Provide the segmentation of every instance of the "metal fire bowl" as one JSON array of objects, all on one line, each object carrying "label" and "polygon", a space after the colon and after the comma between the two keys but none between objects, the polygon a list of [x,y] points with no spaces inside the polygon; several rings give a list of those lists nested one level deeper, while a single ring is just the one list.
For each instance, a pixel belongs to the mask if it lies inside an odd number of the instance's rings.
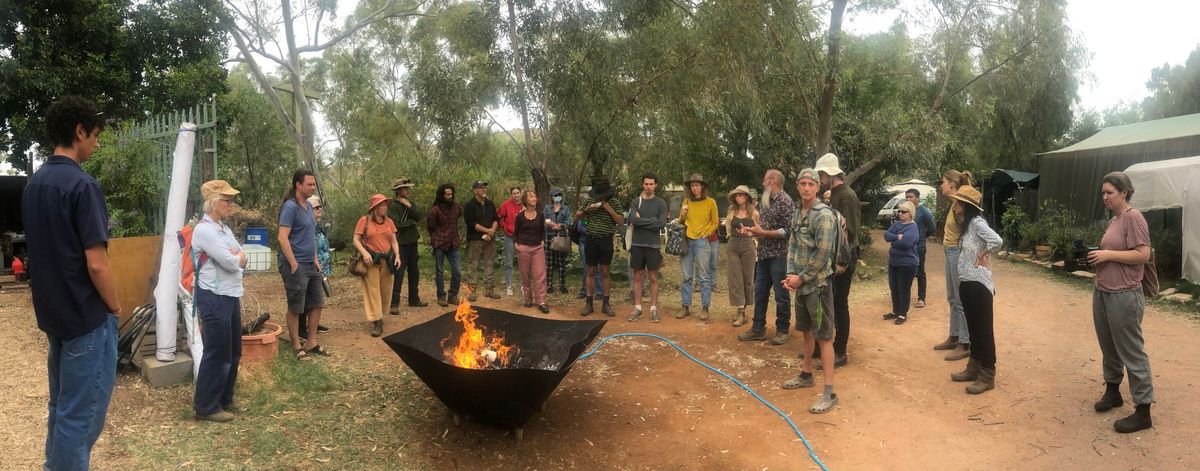
[{"label": "metal fire bowl", "polygon": [[508,368],[483,370],[463,368],[444,362],[441,341],[450,336],[455,343],[463,328],[454,319],[454,312],[448,312],[431,320],[388,336],[383,339],[450,410],[477,422],[520,430],[560,383],[578,358],[601,331],[606,320],[571,321],[537,318],[476,306],[478,317],[476,325],[486,329],[487,333],[503,333],[505,345],[515,345],[520,349],[513,357]]}]

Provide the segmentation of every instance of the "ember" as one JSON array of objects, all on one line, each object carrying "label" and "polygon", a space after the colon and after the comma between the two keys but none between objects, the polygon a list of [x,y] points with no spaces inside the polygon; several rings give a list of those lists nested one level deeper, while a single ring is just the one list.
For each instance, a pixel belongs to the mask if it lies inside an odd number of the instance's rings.
[{"label": "ember", "polygon": [[442,340],[441,344],[445,361],[456,366],[473,369],[486,369],[505,368],[509,367],[510,357],[519,351],[518,347],[504,345],[504,334],[492,332],[489,336],[485,331],[485,327],[475,325],[479,315],[464,297],[457,309],[454,317],[455,321],[463,327],[463,331],[458,337],[457,343],[453,341],[454,333]]}]

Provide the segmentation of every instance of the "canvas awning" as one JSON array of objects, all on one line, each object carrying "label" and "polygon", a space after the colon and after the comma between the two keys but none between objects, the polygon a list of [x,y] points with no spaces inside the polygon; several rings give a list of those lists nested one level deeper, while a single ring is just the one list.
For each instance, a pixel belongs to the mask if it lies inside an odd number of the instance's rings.
[{"label": "canvas awning", "polygon": [[[1131,179],[1135,191],[1131,202],[1134,207],[1142,211],[1177,208],[1182,208],[1182,227],[1197,227],[1191,224],[1200,224],[1200,156],[1134,164],[1124,171]],[[1192,282],[1200,282],[1200,231],[1185,229],[1182,233],[1182,254],[1181,273],[1183,278]]]}]

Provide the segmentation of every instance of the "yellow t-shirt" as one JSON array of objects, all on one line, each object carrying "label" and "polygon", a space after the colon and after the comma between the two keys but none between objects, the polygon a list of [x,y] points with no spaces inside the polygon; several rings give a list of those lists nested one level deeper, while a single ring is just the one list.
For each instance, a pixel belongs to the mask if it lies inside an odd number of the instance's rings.
[{"label": "yellow t-shirt", "polygon": [[958,247],[960,239],[960,226],[952,206],[947,215],[944,231],[943,245],[946,247]]},{"label": "yellow t-shirt", "polygon": [[683,222],[687,228],[687,238],[692,239],[698,239],[707,237],[716,231],[719,224],[719,216],[716,201],[710,197],[700,201],[695,201],[685,198],[683,204],[687,205],[689,209]]}]

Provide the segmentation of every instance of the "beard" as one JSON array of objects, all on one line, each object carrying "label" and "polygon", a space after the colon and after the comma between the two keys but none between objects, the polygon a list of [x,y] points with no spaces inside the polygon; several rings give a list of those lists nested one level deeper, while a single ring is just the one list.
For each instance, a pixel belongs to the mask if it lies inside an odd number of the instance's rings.
[{"label": "beard", "polygon": [[762,194],[760,198],[760,206],[762,211],[769,209],[770,205],[771,193],[772,195],[770,187],[765,187]]}]

